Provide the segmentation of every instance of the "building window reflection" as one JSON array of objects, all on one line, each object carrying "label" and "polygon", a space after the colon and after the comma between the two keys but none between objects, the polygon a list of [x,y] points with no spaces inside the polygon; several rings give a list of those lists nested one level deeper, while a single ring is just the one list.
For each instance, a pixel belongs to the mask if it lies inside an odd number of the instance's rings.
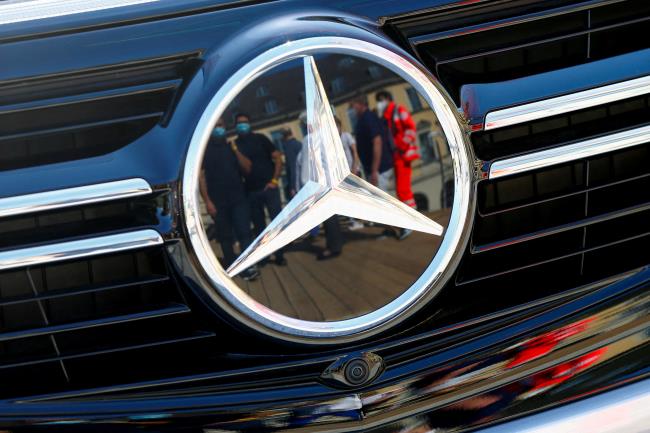
[{"label": "building window reflection", "polygon": [[429,129],[424,131],[418,131],[418,139],[421,153],[422,163],[428,163],[432,162],[437,159],[437,154]]},{"label": "building window reflection", "polygon": [[371,78],[376,79],[377,79],[381,78],[382,74],[382,73],[381,69],[378,66],[374,65],[370,65],[372,66],[368,67],[368,72]]},{"label": "building window reflection", "polygon": [[411,107],[411,111],[414,112],[418,112],[423,110],[422,102],[421,101],[417,91],[412,87],[410,87],[406,89],[406,91]]},{"label": "building window reflection", "polygon": [[353,58],[349,57],[345,57],[338,61],[338,67],[342,69],[348,69],[355,65],[355,61]]},{"label": "building window reflection", "polygon": [[336,78],[332,80],[331,84],[332,92],[335,94],[340,94],[344,92],[345,88],[345,83],[343,77],[336,77]]},{"label": "building window reflection", "polygon": [[265,112],[270,115],[275,114],[279,111],[278,102],[274,99],[270,99],[266,101],[265,102]]},{"label": "building window reflection", "polygon": [[283,139],[283,135],[285,131],[284,129],[278,129],[270,132],[271,138],[274,144],[278,150],[283,151],[284,151]]},{"label": "building window reflection", "polygon": [[269,95],[269,92],[267,87],[263,85],[260,85],[256,90],[256,96],[259,97],[265,97]]},{"label": "building window reflection", "polygon": [[355,130],[357,121],[357,116],[355,110],[352,108],[348,108],[346,112],[351,126],[351,130]]}]

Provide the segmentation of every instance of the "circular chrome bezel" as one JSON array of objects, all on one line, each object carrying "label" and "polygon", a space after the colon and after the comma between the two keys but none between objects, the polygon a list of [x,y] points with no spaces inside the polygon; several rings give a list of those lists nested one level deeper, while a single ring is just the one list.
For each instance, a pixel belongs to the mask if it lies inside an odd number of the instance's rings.
[{"label": "circular chrome bezel", "polygon": [[[438,292],[448,276],[449,267],[466,237],[466,228],[470,222],[473,199],[473,174],[469,149],[466,143],[467,134],[461,126],[458,113],[433,83],[435,79],[431,77],[413,61],[402,55],[376,44],[357,39],[334,36],[325,36],[294,40],[268,50],[248,63],[228,79],[209,102],[198,123],[191,140],[183,172],[182,195],[184,218],[190,245],[207,283],[217,292],[206,290],[208,296],[235,319],[260,332],[284,340],[309,344],[340,343],[367,337],[383,330],[415,311]],[[377,310],[349,319],[327,322],[306,321],[283,315],[256,301],[237,286],[220,265],[211,248],[200,215],[198,195],[198,180],[201,163],[212,130],[218,119],[237,95],[251,82],[266,72],[287,61],[323,52],[358,56],[380,64],[398,75],[416,89],[436,114],[447,139],[452,158],[455,183],[453,208],[438,251],[422,275],[401,295]]]}]

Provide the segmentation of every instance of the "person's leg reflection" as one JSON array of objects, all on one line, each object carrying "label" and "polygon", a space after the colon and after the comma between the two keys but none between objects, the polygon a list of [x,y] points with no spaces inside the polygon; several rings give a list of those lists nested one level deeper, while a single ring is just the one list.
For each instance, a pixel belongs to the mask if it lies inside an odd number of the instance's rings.
[{"label": "person's leg reflection", "polygon": [[220,245],[224,256],[223,261],[224,268],[228,267],[233,263],[236,258],[234,250],[234,242],[232,214],[228,208],[218,211],[214,219],[215,219],[216,238]]},{"label": "person's leg reflection", "polygon": [[248,198],[250,215],[253,225],[253,235],[256,237],[263,231],[266,226],[266,220],[264,210],[264,191],[252,191],[248,193]]},{"label": "person's leg reflection", "polygon": [[235,235],[240,244],[242,253],[252,242],[251,221],[249,205],[243,201],[236,204],[232,208],[233,227]]},{"label": "person's leg reflection", "polygon": [[[269,215],[271,219],[275,218],[280,213],[282,209],[281,202],[280,193],[278,188],[269,188],[264,191],[264,199]],[[275,259],[275,263],[279,265],[283,265],[287,263],[286,262],[283,249],[279,249],[274,253]]]},{"label": "person's leg reflection", "polygon": [[343,245],[343,235],[341,230],[338,216],[334,215],[324,222],[325,233],[326,237],[326,249],[319,253],[317,259],[320,260],[327,260],[338,256],[341,254]]},{"label": "person's leg reflection", "polygon": [[[231,207],[232,223],[233,231],[240,245],[241,253],[251,244],[252,240],[251,226],[250,207],[248,202],[242,200]],[[260,275],[256,265],[250,267],[241,273],[242,278],[246,280],[252,280],[256,278]]]}]

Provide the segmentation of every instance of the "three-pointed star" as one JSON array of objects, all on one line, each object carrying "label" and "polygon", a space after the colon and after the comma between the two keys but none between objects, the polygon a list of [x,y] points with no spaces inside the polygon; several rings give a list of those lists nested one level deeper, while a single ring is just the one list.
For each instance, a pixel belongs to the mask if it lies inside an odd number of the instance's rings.
[{"label": "three-pointed star", "polygon": [[373,222],[437,235],[441,235],[443,229],[440,225],[357,176],[351,173],[329,103],[313,57],[308,55],[304,60],[305,92],[308,136],[307,141],[308,156],[302,160],[308,163],[308,181],[299,191],[281,212],[236,260],[226,272],[232,277],[263,259],[301,236],[309,230],[335,215],[341,215]]}]

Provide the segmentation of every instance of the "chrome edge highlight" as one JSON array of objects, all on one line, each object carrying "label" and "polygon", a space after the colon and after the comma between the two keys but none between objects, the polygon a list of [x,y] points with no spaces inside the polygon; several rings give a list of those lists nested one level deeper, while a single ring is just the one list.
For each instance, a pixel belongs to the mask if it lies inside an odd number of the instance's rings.
[{"label": "chrome edge highlight", "polygon": [[12,24],[43,19],[73,15],[142,4],[158,2],[160,0],[29,0],[31,1],[11,2],[0,6],[0,25]]},{"label": "chrome edge highlight", "polygon": [[77,240],[36,246],[0,252],[0,271],[21,267],[37,265],[87,257],[124,251],[159,245],[163,244],[163,239],[157,231],[150,229],[136,231]]},{"label": "chrome edge highlight", "polygon": [[650,126],[642,127],[574,143],[502,160],[498,160],[491,164],[489,171],[489,179],[500,178],[576,160],[635,146],[650,142]]},{"label": "chrome edge highlight", "polygon": [[25,214],[52,210],[81,205],[96,203],[144,195],[152,193],[152,188],[145,180],[137,178],[55,190],[10,197],[0,198],[0,218]]},{"label": "chrome edge highlight", "polygon": [[527,417],[512,421],[486,429],[478,430],[482,433],[561,433],[595,431],[594,427],[600,433],[633,432],[645,432],[650,431],[650,380],[646,380],[619,388],[587,399],[565,405]]},{"label": "chrome edge highlight", "polygon": [[490,112],[486,114],[484,130],[487,131],[553,116],[613,102],[645,94],[650,93],[650,75],[639,78],[604,86],[544,100]]}]

